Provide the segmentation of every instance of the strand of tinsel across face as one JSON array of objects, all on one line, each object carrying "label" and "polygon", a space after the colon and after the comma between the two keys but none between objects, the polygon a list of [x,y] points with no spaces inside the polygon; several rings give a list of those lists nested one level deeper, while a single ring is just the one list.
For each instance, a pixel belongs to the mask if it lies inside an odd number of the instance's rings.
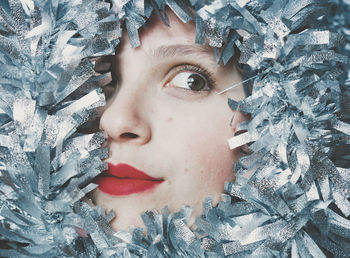
[{"label": "strand of tinsel across face", "polygon": [[[1,8],[1,63],[6,69],[1,70],[1,172],[1,237],[12,250],[0,249],[0,254],[14,257],[25,256],[115,256],[119,257],[142,256],[235,256],[321,256],[327,254],[343,257],[348,253],[349,229],[348,213],[349,205],[348,154],[343,150],[349,143],[349,114],[347,104],[350,89],[345,77],[339,83],[338,79],[349,52],[341,51],[343,37],[328,32],[330,26],[339,31],[350,24],[345,15],[348,6],[341,2],[336,3],[339,8],[327,23],[329,3],[316,1],[237,1],[227,2],[215,1],[206,5],[200,1],[191,1],[196,10],[197,41],[202,44],[207,37],[213,47],[226,46],[217,57],[225,63],[233,54],[233,43],[241,50],[241,62],[259,76],[253,81],[254,91],[252,96],[241,103],[229,102],[232,108],[252,113],[252,121],[242,126],[249,134],[229,140],[232,147],[239,142],[256,141],[251,147],[255,153],[241,160],[237,167],[237,182],[226,186],[227,194],[217,208],[210,207],[210,198],[205,202],[203,216],[196,221],[197,229],[195,233],[185,226],[190,213],[189,207],[174,215],[164,209],[162,214],[147,212],[143,216],[147,229],[147,237],[141,231],[113,233],[108,224],[112,214],[105,215],[101,208],[92,208],[78,200],[94,186],[87,182],[104,167],[100,161],[108,153],[97,148],[102,140],[100,135],[79,135],[73,133],[78,126],[94,116],[93,108],[104,104],[101,95],[96,90],[98,77],[93,73],[91,63],[84,57],[111,54],[120,34],[118,20],[105,3],[94,1],[58,1],[54,3],[42,3],[34,1],[7,1]],[[181,1],[133,1],[115,2],[112,10],[118,11],[118,18],[126,20],[126,25],[133,47],[139,44],[137,30],[155,7],[165,22],[164,9],[166,4],[185,22],[191,17],[187,4]],[[231,203],[231,196],[239,197],[242,201]],[[241,29],[234,33],[228,29]]]}]

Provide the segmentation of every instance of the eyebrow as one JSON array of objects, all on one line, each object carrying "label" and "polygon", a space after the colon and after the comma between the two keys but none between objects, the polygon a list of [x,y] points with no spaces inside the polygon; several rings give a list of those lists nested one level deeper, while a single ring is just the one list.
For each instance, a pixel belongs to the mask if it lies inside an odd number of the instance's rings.
[{"label": "eyebrow", "polygon": [[175,44],[173,45],[166,45],[158,47],[152,51],[151,50],[151,54],[155,57],[160,59],[164,58],[168,58],[180,56],[182,57],[187,56],[191,56],[195,55],[199,57],[202,56],[209,57],[211,58],[213,62],[215,62],[213,50],[210,46],[206,45],[192,44],[194,45],[179,44]]}]

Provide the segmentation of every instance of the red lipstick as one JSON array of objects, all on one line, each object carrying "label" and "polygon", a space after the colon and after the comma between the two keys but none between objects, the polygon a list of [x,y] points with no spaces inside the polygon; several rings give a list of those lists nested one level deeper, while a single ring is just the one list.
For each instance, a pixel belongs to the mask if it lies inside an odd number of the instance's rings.
[{"label": "red lipstick", "polygon": [[154,189],[157,186],[165,180],[158,178],[154,178],[148,175],[144,172],[124,163],[120,163],[115,165],[108,163],[108,170],[103,172],[97,179],[96,183],[100,186],[97,187],[103,192],[112,195],[117,196],[128,195]]}]

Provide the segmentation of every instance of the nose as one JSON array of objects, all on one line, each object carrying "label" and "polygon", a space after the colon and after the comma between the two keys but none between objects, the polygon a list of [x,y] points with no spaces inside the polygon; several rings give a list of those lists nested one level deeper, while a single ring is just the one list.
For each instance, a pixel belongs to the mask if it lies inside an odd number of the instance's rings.
[{"label": "nose", "polygon": [[147,111],[147,107],[143,97],[141,91],[119,90],[117,96],[110,100],[102,114],[100,121],[100,127],[105,133],[110,141],[122,143],[144,144],[150,141],[152,134],[150,125],[145,110]]}]

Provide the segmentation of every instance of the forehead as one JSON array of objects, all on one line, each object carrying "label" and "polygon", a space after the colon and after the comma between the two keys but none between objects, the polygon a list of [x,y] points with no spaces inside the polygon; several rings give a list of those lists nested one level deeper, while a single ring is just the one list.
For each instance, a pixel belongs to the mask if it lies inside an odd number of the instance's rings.
[{"label": "forehead", "polygon": [[[126,32],[124,31],[120,46],[119,47],[117,53],[119,55],[124,52],[133,51],[131,52],[145,51],[153,54],[153,50],[159,48],[159,47],[181,45],[194,46],[198,49],[208,52],[213,53],[213,49],[208,46],[202,46],[198,44],[195,44],[195,40],[196,32],[195,23],[191,21],[187,23],[183,23],[172,11],[167,10],[167,14],[169,19],[170,26],[165,25],[161,20],[157,14],[153,14],[144,27],[139,30],[140,41],[141,43],[139,47],[132,49],[129,39]],[[192,51],[189,47],[187,51]],[[184,48],[183,51],[186,51]]]},{"label": "forehead", "polygon": [[183,43],[195,43],[195,22],[191,21],[187,23],[183,23],[173,12],[167,11],[170,26],[165,25],[161,20],[158,15],[153,15],[147,23],[144,28],[141,29],[140,32],[141,43],[147,43],[150,37],[163,38],[170,38],[174,41],[174,38],[178,38]]}]

